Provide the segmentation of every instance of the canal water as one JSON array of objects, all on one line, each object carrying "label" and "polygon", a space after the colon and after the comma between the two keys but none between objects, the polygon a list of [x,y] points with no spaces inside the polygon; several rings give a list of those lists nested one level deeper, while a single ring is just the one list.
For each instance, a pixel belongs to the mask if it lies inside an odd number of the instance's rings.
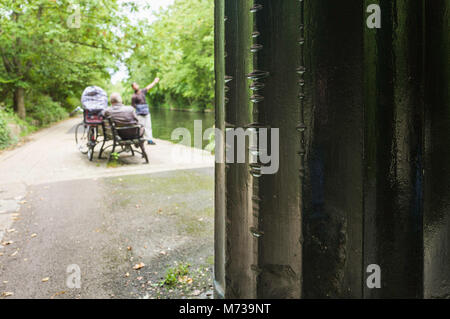
[{"label": "canal water", "polygon": [[[171,140],[171,133],[177,128],[186,128],[191,132],[192,145],[193,147],[194,135],[194,120],[202,120],[202,135],[205,130],[214,126],[215,119],[214,112],[206,113],[194,112],[178,111],[161,108],[151,108],[152,128],[154,137],[160,139],[167,140],[175,143],[179,142]],[[207,145],[209,141],[203,141],[203,148]]]}]

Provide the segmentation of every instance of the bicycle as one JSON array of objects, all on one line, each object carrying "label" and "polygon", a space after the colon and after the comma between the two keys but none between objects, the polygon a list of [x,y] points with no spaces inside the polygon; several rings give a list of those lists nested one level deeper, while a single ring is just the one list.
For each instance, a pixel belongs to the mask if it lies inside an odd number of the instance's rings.
[{"label": "bicycle", "polygon": [[94,156],[94,152],[96,145],[102,142],[99,138],[103,134],[100,134],[99,126],[102,124],[103,118],[99,112],[91,112],[87,110],[83,110],[81,107],[77,107],[72,113],[73,114],[82,111],[84,115],[83,121],[76,126],[75,131],[75,141],[77,146],[79,150],[82,154],[87,154],[89,161],[92,161]]}]

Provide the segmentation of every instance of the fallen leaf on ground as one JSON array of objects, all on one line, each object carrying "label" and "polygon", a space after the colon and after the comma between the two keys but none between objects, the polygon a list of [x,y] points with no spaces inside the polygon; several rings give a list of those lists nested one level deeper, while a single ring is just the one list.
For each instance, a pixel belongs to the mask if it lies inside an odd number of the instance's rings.
[{"label": "fallen leaf on ground", "polygon": [[143,277],[141,276],[139,277],[137,277],[138,282],[139,281],[143,279]]},{"label": "fallen leaf on ground", "polygon": [[133,268],[134,270],[138,270],[144,267],[145,265],[145,264],[141,262],[142,263],[136,264]]},{"label": "fallen leaf on ground", "polygon": [[164,251],[161,251],[160,253],[161,255],[165,255],[168,254]]},{"label": "fallen leaf on ground", "polygon": [[188,278],[187,276],[181,276],[180,278],[179,276],[179,281],[182,282],[186,282]]},{"label": "fallen leaf on ground", "polygon": [[13,296],[14,293],[12,292],[4,292],[0,295],[3,297],[6,297]]},{"label": "fallen leaf on ground", "polygon": [[13,241],[6,241],[2,243],[3,246],[7,246],[14,243],[13,242]]},{"label": "fallen leaf on ground", "polygon": [[131,245],[130,247],[129,245],[127,248],[128,251],[131,251],[132,249]]},{"label": "fallen leaf on ground", "polygon": [[15,229],[8,229],[7,232],[10,233],[15,231]]},{"label": "fallen leaf on ground", "polygon": [[40,281],[45,282],[49,281],[50,278],[48,277],[43,278],[42,280]]},{"label": "fallen leaf on ground", "polygon": [[16,255],[17,255],[18,251],[15,251],[12,255],[11,253],[11,257],[12,257]]},{"label": "fallen leaf on ground", "polygon": [[201,294],[201,291],[199,290],[194,290],[192,293],[193,296],[197,296]]},{"label": "fallen leaf on ground", "polygon": [[33,238],[37,236],[37,234],[33,233],[31,236],[31,238]]},{"label": "fallen leaf on ground", "polygon": [[125,277],[129,277],[131,275],[127,272],[125,275]]},{"label": "fallen leaf on ground", "polygon": [[65,294],[65,291],[60,291],[62,292],[58,292],[51,296],[50,299],[54,299],[54,297],[64,294]]}]

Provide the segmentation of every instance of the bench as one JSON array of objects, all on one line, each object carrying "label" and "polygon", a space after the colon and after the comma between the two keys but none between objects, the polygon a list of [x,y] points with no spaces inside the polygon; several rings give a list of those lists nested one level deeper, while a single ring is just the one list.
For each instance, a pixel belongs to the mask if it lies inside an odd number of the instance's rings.
[{"label": "bench", "polygon": [[[136,153],[140,154],[147,164],[149,163],[148,156],[145,149],[145,140],[142,135],[141,132],[143,128],[141,125],[136,125],[120,126],[109,118],[105,118],[102,124],[103,134],[103,143],[100,150],[99,157],[100,158],[105,150],[110,147],[112,148],[109,158],[110,161],[113,153],[115,153],[117,148],[121,148],[118,154],[125,152],[131,153],[133,157]],[[106,147],[105,146],[108,141],[112,141],[112,144]]]}]

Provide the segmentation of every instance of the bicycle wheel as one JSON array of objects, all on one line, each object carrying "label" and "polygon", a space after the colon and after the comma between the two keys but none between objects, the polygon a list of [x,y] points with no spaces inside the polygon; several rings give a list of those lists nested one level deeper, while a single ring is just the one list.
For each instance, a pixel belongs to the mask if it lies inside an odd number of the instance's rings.
[{"label": "bicycle wheel", "polygon": [[87,154],[90,162],[91,161],[93,160],[95,145],[96,147],[96,140],[97,138],[96,129],[91,127],[89,129],[87,137],[88,137],[88,149]]},{"label": "bicycle wheel", "polygon": [[92,161],[93,160],[94,152],[94,148],[90,147],[89,148],[87,154],[89,161]]},{"label": "bicycle wheel", "polygon": [[79,150],[82,154],[87,154],[89,149],[88,144],[88,127],[83,123],[81,123],[77,125],[75,132],[75,139],[77,146]]}]

